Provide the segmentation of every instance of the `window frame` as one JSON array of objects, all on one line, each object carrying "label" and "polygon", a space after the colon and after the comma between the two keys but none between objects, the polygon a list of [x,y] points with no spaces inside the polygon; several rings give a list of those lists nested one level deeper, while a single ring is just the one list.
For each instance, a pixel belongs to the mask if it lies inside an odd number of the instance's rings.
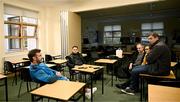
[{"label": "window frame", "polygon": [[[162,31],[162,34],[160,34],[158,33],[160,37],[164,36],[164,22],[149,22],[151,23],[148,22],[147,24],[150,24],[150,27],[152,28],[148,29],[142,29],[142,25],[145,24],[147,23],[143,23],[141,25],[141,35],[142,33],[141,37],[141,42],[144,43],[142,42],[147,43],[148,43],[148,39],[147,39],[148,37],[148,33],[145,35],[144,36],[143,32],[147,31],[146,32],[151,32]],[[156,27],[154,30],[153,25],[154,24],[156,23],[162,23],[162,27],[163,25],[162,29],[158,29],[160,28],[156,29]],[[142,38],[145,39],[146,39],[146,40],[142,40]]]},{"label": "window frame", "polygon": [[[19,17],[19,21],[18,22],[16,21],[9,21],[4,19],[4,28],[7,23],[8,26],[15,25],[19,25],[19,34],[20,35],[16,36],[9,34],[9,32],[6,33],[8,34],[5,34],[5,41],[6,39],[9,40],[18,39],[19,41],[19,48],[15,48],[11,47],[14,45],[12,43],[8,45],[8,50],[7,48],[6,52],[13,52],[20,51],[24,51],[28,50],[27,47],[26,43],[27,39],[32,38],[36,39],[36,48],[38,44],[38,41],[37,31],[38,27],[38,18],[34,18],[32,19],[37,19],[37,20],[36,24],[23,22],[23,17],[24,17],[26,16],[19,16],[13,15],[11,16],[18,17]],[[33,36],[28,36],[28,33],[27,35],[23,34],[26,33],[22,30],[25,29],[22,27],[29,27],[27,26],[32,27],[34,27],[34,32]],[[6,15],[12,15],[10,14],[4,13],[4,17]],[[31,17],[26,17],[28,18],[33,18]],[[8,29],[9,31],[9,26]],[[5,31],[3,32],[5,33]]]},{"label": "window frame", "polygon": [[[108,26],[104,26],[103,39],[103,44],[111,44],[115,45],[116,44],[121,44],[121,41],[120,41],[122,33],[121,26],[121,25],[106,25]],[[120,26],[120,30],[113,30],[113,27],[116,26]],[[114,38],[119,38],[119,43],[114,43]],[[105,27],[106,27],[109,26],[111,27],[111,30],[105,31]],[[119,35],[118,37],[114,35],[118,32],[120,33],[120,37]],[[111,43],[107,43],[107,39],[111,39]],[[112,35],[108,37],[109,36],[106,36],[106,33],[110,33]]]}]

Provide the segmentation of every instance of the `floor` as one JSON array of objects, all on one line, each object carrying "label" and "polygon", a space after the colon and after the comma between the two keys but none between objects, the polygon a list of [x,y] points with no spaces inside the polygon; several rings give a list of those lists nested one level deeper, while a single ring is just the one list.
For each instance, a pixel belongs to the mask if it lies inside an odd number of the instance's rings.
[{"label": "floor", "polygon": [[[101,80],[99,80],[95,83],[92,85],[95,86],[99,89],[94,93],[94,102],[139,102],[140,100],[140,95],[138,92],[137,94],[133,96],[125,94],[120,91],[120,89],[116,88],[115,85],[117,83],[122,83],[126,81],[128,79],[121,79],[115,80],[115,77],[114,80],[114,85],[115,86],[111,87],[111,82],[108,80],[111,80],[111,76],[109,74],[105,74],[104,77],[104,93],[102,96],[101,89]],[[31,101],[31,96],[29,92],[27,92],[26,85],[25,81],[22,85],[22,89],[21,92],[20,97],[18,97],[18,93],[21,80],[18,77],[18,84],[16,85],[12,85],[12,77],[8,77],[8,86],[9,102],[19,102],[21,101],[26,102]],[[2,85],[0,88],[0,101],[3,102],[5,99],[4,87]],[[36,84],[31,82],[32,88],[35,88],[36,86]],[[54,100],[50,100],[50,102],[57,102]],[[85,100],[88,102],[91,100],[87,99]],[[80,99],[79,102],[82,102],[82,99]],[[65,73],[67,76],[68,78],[68,75],[65,71]],[[42,100],[45,101],[47,101],[47,99]],[[2,82],[1,80],[0,85]]]}]

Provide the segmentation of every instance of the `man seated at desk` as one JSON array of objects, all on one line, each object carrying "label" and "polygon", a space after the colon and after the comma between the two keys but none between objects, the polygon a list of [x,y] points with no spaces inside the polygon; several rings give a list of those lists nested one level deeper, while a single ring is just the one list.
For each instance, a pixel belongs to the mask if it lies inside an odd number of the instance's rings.
[{"label": "man seated at desk", "polygon": [[[82,65],[86,63],[84,59],[83,58],[82,54],[80,52],[79,54],[78,47],[79,46],[73,46],[72,49],[72,53],[68,56],[66,56],[67,61],[67,65],[69,68],[70,75],[71,74],[76,74],[78,79],[77,79],[79,82],[79,79],[82,79],[81,76],[78,71],[74,71],[70,69],[74,68],[76,65]],[[92,98],[91,97],[91,91],[89,88],[86,88],[86,93],[85,94],[88,99]],[[97,89],[95,86],[92,91],[94,91],[92,93],[94,93]]]},{"label": "man seated at desk", "polygon": [[28,56],[31,63],[29,71],[30,71],[30,73],[32,80],[36,81],[34,82],[43,83],[52,83],[56,81],[57,80],[69,80],[69,79],[65,77],[59,72],[49,68],[48,66],[41,62],[42,58],[41,50],[39,49],[34,49],[30,51],[29,50]]},{"label": "man seated at desk", "polygon": [[[85,64],[85,59],[84,61],[83,57],[81,53],[79,53],[78,48],[78,46],[73,46],[72,49],[72,53],[68,56],[66,56],[67,61],[67,65],[69,68],[70,75],[71,74],[78,74],[77,70],[76,72],[72,70],[70,70],[76,66],[74,65],[81,65]],[[79,80],[79,75],[78,78]]]},{"label": "man seated at desk", "polygon": [[[142,64],[145,53],[144,49],[144,45],[140,43],[138,43],[137,45],[136,43],[136,48],[138,52],[138,56],[137,54],[135,61],[133,58],[134,62],[133,60],[131,63],[130,62],[128,68],[123,69],[123,70],[127,75],[128,76],[130,77],[132,75],[130,73],[133,67],[137,66]],[[121,89],[125,89],[128,85],[129,87],[130,81],[131,80],[126,81],[125,83],[121,84],[116,84],[116,87]]]}]

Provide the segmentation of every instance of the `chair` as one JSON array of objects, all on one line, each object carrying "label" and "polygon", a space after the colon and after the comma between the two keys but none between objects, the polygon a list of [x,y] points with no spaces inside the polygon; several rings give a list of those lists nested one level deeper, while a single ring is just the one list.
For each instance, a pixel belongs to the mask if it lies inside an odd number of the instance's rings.
[{"label": "chair", "polygon": [[[29,92],[31,89],[31,83],[29,82],[32,82],[31,75],[30,77],[29,69],[27,68],[22,68],[20,72],[21,77],[21,81],[18,94],[18,98],[20,95],[20,93],[23,81],[24,82],[26,82],[27,90],[27,92]],[[29,84],[30,86],[30,90],[29,89]]]},{"label": "chair", "polygon": [[14,80],[17,86],[17,72],[22,68],[17,68],[14,66],[13,65],[10,61],[5,61],[4,64],[4,70],[5,74],[8,74],[9,72],[14,73],[14,78],[12,84],[13,86]]},{"label": "chair", "polygon": [[51,55],[47,54],[45,56],[45,61],[46,63],[54,59],[53,58]]},{"label": "chair", "polygon": [[[72,69],[70,66],[68,66],[68,64],[67,64],[67,66],[69,70],[70,80],[74,80],[74,76],[76,76],[78,73],[76,73],[75,71],[71,70]],[[67,61],[70,61],[71,58],[70,58],[70,56],[67,56],[65,58]],[[68,63],[68,62],[67,62]]]},{"label": "chair", "polygon": [[97,52],[95,51],[91,51],[90,54],[91,58],[90,63],[93,64],[94,64],[94,61],[100,58],[99,57],[99,56]]}]

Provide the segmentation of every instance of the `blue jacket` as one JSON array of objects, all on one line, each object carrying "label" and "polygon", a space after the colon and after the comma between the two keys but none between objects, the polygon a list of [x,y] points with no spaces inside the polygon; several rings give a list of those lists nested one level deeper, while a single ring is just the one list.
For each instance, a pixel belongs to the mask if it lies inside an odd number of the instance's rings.
[{"label": "blue jacket", "polygon": [[42,83],[52,83],[56,81],[57,79],[58,81],[58,76],[56,76],[56,71],[51,69],[46,65],[43,63],[39,63],[41,64],[31,64],[30,67],[29,72],[30,70],[30,75],[33,81],[34,80],[35,82]]}]

